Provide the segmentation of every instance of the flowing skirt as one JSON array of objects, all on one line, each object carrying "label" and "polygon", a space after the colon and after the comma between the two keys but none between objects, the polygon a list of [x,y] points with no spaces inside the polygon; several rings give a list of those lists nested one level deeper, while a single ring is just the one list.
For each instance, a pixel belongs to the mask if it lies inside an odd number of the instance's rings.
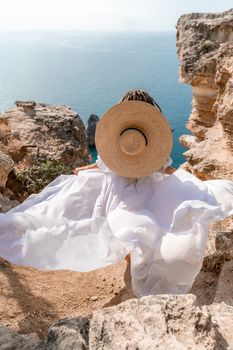
[{"label": "flowing skirt", "polygon": [[233,214],[233,182],[226,180],[215,180],[201,181],[183,169],[179,169],[172,174],[158,180],[154,174],[139,180],[136,184],[122,177],[96,169],[83,171],[77,175],[62,175],[45,187],[41,193],[32,195],[23,203],[6,213],[0,215],[0,256],[14,263],[31,266],[41,269],[69,269],[83,272],[93,270],[119,261],[129,254],[131,258],[132,287],[136,296],[166,293],[184,293],[189,290],[202,265],[208,234],[208,223],[212,220],[220,220]]}]

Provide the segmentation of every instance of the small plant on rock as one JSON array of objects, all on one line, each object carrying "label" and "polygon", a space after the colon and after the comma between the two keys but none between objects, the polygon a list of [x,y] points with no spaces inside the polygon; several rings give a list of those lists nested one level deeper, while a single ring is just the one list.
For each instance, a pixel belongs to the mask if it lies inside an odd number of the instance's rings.
[{"label": "small plant on rock", "polygon": [[55,159],[51,159],[42,162],[38,161],[29,168],[24,169],[16,171],[16,175],[17,179],[21,182],[23,192],[29,194],[36,193],[40,191],[47,185],[57,177],[62,174],[71,174],[74,169],[66,165]]}]

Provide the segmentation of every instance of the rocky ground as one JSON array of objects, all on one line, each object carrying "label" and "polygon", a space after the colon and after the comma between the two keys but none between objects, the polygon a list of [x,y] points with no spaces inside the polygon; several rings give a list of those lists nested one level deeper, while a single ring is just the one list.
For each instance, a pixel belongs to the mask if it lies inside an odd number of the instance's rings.
[{"label": "rocky ground", "polygon": [[198,306],[194,295],[188,294],[186,295],[172,295],[150,296],[139,299],[132,299],[118,305],[94,311],[91,317],[77,317],[61,320],[53,324],[50,328],[47,336],[44,340],[40,341],[35,333],[21,335],[6,327],[0,327],[0,349],[55,350],[71,349],[84,350],[106,350],[133,349],[152,350],[156,349],[167,350],[179,350],[188,349],[201,350],[232,349],[233,339],[232,331],[233,315],[233,308],[224,304],[213,304],[209,306]]},{"label": "rocky ground", "polygon": [[124,279],[125,279],[126,262],[88,273],[82,273],[70,271],[39,271],[32,268],[13,265],[6,261],[0,259],[0,324],[5,326],[10,327],[20,333],[25,334],[35,332],[41,337],[46,335],[49,327],[53,322],[66,317],[89,316],[95,310],[107,306],[115,305],[133,296],[130,287],[126,287]]}]

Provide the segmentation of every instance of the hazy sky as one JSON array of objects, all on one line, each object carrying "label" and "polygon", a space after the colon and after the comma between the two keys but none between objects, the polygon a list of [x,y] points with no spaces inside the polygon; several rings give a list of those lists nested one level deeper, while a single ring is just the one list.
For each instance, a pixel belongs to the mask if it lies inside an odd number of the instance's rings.
[{"label": "hazy sky", "polygon": [[233,7],[233,0],[0,0],[0,31],[5,30],[99,30],[168,30],[175,30],[175,25],[179,16],[184,13],[197,12],[215,12],[227,10]]}]

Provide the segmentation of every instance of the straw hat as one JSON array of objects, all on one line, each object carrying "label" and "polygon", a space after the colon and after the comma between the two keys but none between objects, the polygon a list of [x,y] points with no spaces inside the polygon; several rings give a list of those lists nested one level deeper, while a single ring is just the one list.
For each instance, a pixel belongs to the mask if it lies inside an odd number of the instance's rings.
[{"label": "straw hat", "polygon": [[118,175],[130,178],[139,178],[150,175],[154,172],[159,170],[168,158],[172,149],[172,133],[171,128],[165,118],[157,108],[148,103],[139,101],[127,101],[115,105],[104,113],[97,126],[95,140],[97,151],[103,161],[107,167]]}]

